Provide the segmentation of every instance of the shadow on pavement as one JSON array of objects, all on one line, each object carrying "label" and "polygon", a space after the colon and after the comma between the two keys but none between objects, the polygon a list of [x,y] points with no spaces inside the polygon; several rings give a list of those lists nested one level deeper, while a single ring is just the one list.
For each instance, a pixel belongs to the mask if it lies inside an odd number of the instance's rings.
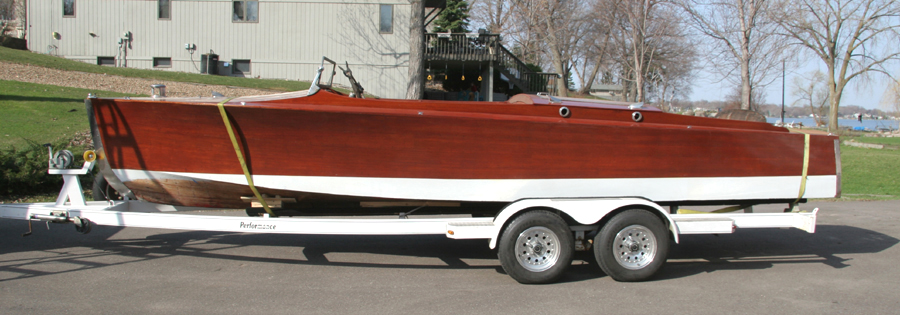
[{"label": "shadow on pavement", "polygon": [[[25,229],[24,221],[0,219],[0,282],[146,261],[177,256],[265,263],[380,268],[443,269],[493,269],[502,274],[495,251],[488,248],[487,240],[451,240],[441,235],[427,236],[347,236],[252,234],[196,231],[161,233],[131,238],[117,234],[124,229],[112,227],[95,227],[91,234],[79,235],[68,225],[52,226],[51,231],[36,223],[34,235],[23,239],[20,235]],[[898,244],[898,239],[873,231],[849,226],[819,225],[816,235],[792,229],[741,230],[729,235],[683,235],[680,244],[672,244],[668,262],[654,280],[672,279],[722,270],[766,269],[776,264],[824,264],[837,268],[852,267],[852,259],[839,257],[844,254],[877,253]],[[576,260],[561,282],[585,281],[605,276],[593,259],[591,252],[575,254]],[[328,258],[333,254],[360,254],[353,262]],[[63,270],[33,267],[43,263],[77,266]],[[284,251],[302,247],[302,255],[290,258]],[[465,260],[488,260],[471,264]],[[417,258],[431,258],[424,263]]]},{"label": "shadow on pavement", "polygon": [[850,226],[832,225],[819,225],[815,234],[811,234],[795,229],[755,229],[738,230],[734,234],[714,235],[685,235],[681,237],[681,242],[671,248],[668,261],[656,278],[658,280],[677,278],[723,270],[767,269],[777,264],[823,264],[839,269],[853,266],[852,258],[845,258],[840,255],[852,254],[878,253],[898,244],[898,239],[878,232]]}]

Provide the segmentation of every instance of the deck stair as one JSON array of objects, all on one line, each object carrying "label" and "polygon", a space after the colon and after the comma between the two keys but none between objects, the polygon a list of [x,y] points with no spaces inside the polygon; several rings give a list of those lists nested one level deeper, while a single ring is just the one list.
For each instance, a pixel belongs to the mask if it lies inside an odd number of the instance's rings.
[{"label": "deck stair", "polygon": [[548,92],[552,95],[556,95],[554,90],[556,86],[555,81],[559,77],[557,73],[536,72],[531,70],[528,66],[502,45],[500,35],[496,34],[462,33],[426,33],[425,38],[426,51],[425,56],[427,62],[467,62],[490,63],[514,85],[526,93]]}]

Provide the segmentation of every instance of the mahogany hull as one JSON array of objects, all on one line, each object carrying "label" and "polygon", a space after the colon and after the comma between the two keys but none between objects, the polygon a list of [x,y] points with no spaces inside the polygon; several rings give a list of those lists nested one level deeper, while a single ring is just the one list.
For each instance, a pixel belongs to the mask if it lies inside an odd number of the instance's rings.
[{"label": "mahogany hull", "polygon": [[[311,203],[352,203],[375,200],[430,200],[476,202],[509,202],[524,198],[549,197],[605,197],[638,196],[661,202],[708,200],[734,201],[798,198],[804,161],[804,136],[765,124],[670,115],[651,108],[635,109],[567,101],[555,105],[534,96],[517,96],[508,103],[483,103],[353,99],[324,91],[311,96],[270,100],[236,99],[224,104],[257,187],[265,194],[292,197]],[[230,208],[247,207],[240,197],[251,195],[215,102],[180,102],[173,99],[90,99],[106,162],[112,171],[138,198],[164,204]],[[809,145],[808,184],[804,198],[834,197],[839,194],[839,154],[834,136],[811,136]],[[568,118],[559,114],[562,105],[572,113]],[[636,122],[631,115],[639,111],[643,118]]]}]

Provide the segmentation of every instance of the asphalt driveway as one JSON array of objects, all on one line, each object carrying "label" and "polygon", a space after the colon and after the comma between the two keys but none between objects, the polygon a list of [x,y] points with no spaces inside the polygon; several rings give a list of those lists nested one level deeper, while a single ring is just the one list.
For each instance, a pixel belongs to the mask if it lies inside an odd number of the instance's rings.
[{"label": "asphalt driveway", "polygon": [[[35,233],[24,239],[25,221],[0,219],[0,314],[47,314],[66,313],[99,314],[152,313],[205,314],[430,313],[453,314],[492,313],[548,314],[596,313],[683,314],[757,313],[761,314],[896,313],[900,310],[900,253],[898,249],[900,200],[869,202],[815,202],[803,205],[803,209],[821,208],[816,234],[790,229],[740,230],[730,235],[688,235],[672,248],[668,262],[654,280],[638,283],[620,283],[608,278],[589,260],[577,260],[561,282],[549,285],[520,285],[503,273],[494,251],[488,249],[486,240],[452,240],[439,236],[323,236],[267,235],[130,228],[95,227],[90,235],[77,234],[71,226],[35,224]],[[756,211],[778,211],[780,206],[758,207]]]}]

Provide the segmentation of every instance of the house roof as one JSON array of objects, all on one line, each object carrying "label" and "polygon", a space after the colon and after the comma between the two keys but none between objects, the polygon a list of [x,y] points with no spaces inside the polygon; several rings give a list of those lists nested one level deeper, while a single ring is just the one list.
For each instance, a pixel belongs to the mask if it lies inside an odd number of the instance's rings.
[{"label": "house roof", "polygon": [[591,86],[590,90],[593,91],[619,91],[623,90],[621,85],[613,84],[605,84],[593,83]]}]

